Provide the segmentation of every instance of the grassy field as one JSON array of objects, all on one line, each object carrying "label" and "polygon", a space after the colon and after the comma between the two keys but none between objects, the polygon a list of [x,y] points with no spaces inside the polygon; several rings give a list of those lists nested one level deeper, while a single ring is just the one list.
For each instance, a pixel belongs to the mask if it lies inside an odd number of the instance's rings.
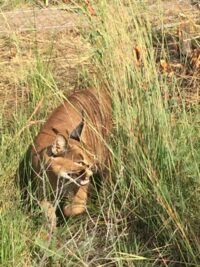
[{"label": "grassy field", "polygon": [[[76,12],[85,13],[88,21],[88,29],[72,36],[79,51],[76,55],[70,50],[64,32],[58,36],[53,35],[47,36],[42,33],[12,34],[1,40],[1,57],[6,63],[0,65],[1,71],[0,147],[0,267],[16,266],[65,266],[69,267],[82,266],[94,267],[101,266],[113,267],[182,266],[200,266],[200,202],[200,133],[199,78],[200,70],[192,49],[189,57],[177,49],[175,54],[168,42],[169,34],[162,30],[157,32],[153,24],[154,18],[161,28],[164,20],[161,10],[152,9],[142,1],[109,1],[103,0],[93,4],[97,16],[91,16],[88,8],[76,6]],[[89,203],[87,214],[67,220],[53,235],[47,231],[45,219],[41,214],[40,210],[34,209],[29,212],[24,211],[20,198],[20,191],[14,178],[20,161],[47,116],[74,87],[85,88],[89,86],[101,87],[105,86],[109,89],[113,102],[113,115],[114,127],[110,145],[113,162],[112,172],[113,182],[103,184],[95,203]],[[12,5],[3,5],[10,9],[18,6],[19,2],[13,1]],[[197,40],[194,49],[200,49]],[[71,65],[65,64],[71,60]]]}]

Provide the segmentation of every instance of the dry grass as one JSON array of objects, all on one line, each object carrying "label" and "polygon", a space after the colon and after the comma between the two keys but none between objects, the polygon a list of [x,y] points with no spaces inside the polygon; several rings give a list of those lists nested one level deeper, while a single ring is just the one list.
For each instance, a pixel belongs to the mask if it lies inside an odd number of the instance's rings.
[{"label": "dry grass", "polygon": [[[77,83],[77,77],[83,65],[89,68],[89,59],[91,52],[89,45],[82,41],[77,27],[81,26],[80,16],[60,10],[46,11],[40,11],[36,9],[37,12],[15,11],[14,15],[5,13],[0,19],[4,21],[5,25],[1,25],[3,32],[0,37],[0,69],[1,73],[0,94],[0,105],[3,107],[4,113],[8,117],[22,105],[26,104],[29,86],[25,80],[36,60],[36,56],[35,52],[37,48],[41,57],[41,61],[48,62],[59,88],[64,90],[69,90],[75,87]],[[148,16],[155,29],[155,54],[157,55],[158,69],[163,71],[160,65],[160,60],[165,60],[169,66],[167,71],[172,80],[175,76],[180,81],[188,93],[187,97],[189,102],[199,102],[199,94],[198,90],[199,84],[199,68],[195,68],[193,61],[193,49],[199,46],[199,39],[197,38],[200,26],[197,15],[199,10],[194,6],[190,5],[187,1],[179,3],[166,2],[153,3],[145,7],[141,4],[141,10],[136,10],[144,16]],[[123,11],[125,16],[130,17],[128,3]],[[183,50],[187,47],[191,46],[186,58]],[[165,36],[165,49],[163,46],[163,36]],[[30,31],[31,27],[35,27],[36,31]],[[137,47],[136,42],[134,45],[134,36],[133,38],[133,47]],[[166,48],[168,48],[169,54],[165,54]],[[85,18],[83,25],[86,25]],[[188,40],[184,43],[184,38]],[[33,24],[36,20],[36,25]],[[187,59],[187,64],[184,63]]]},{"label": "dry grass", "polygon": [[[114,267],[131,266],[197,266],[199,259],[199,186],[199,171],[198,167],[199,149],[198,103],[199,99],[199,70],[194,63],[194,49],[199,49],[198,42],[191,46],[187,54],[181,38],[179,24],[183,19],[181,13],[185,13],[195,25],[199,23],[193,16],[197,9],[185,3],[173,7],[168,1],[151,1],[151,6],[136,3],[132,1],[116,1],[120,6],[113,6],[111,1],[99,1],[94,7],[100,16],[89,17],[88,29],[80,33],[80,29],[72,30],[67,29],[48,31],[8,31],[0,36],[0,65],[1,77],[0,90],[1,122],[2,133],[0,137],[2,165],[0,169],[1,181],[0,236],[3,241],[1,245],[2,263],[6,266],[102,266]],[[113,175],[116,179],[113,185],[104,185],[95,204],[90,203],[88,213],[80,217],[72,218],[57,230],[56,234],[50,237],[37,210],[27,213],[21,211],[19,192],[13,181],[18,164],[48,113],[60,102],[64,94],[76,87],[84,87],[88,84],[98,84],[105,83],[109,86],[113,95],[115,129],[113,136],[113,152],[115,159]],[[199,28],[195,26],[192,31],[192,36]],[[163,29],[164,24],[169,26]]]},{"label": "dry grass", "polygon": [[[77,78],[84,67],[89,68],[90,49],[88,44],[82,40],[78,28],[62,28],[63,18],[61,15],[60,25],[62,27],[51,31],[47,30],[35,31],[31,31],[30,28],[24,31],[4,32],[0,37],[0,69],[1,73],[0,92],[0,104],[3,108],[3,114],[7,119],[23,105],[28,105],[28,96],[30,88],[27,78],[36,64],[38,57],[40,57],[40,61],[53,73],[53,77],[58,85],[58,87],[66,93],[69,90],[73,89],[77,84]],[[55,19],[50,17],[49,20],[49,26],[52,19]],[[40,22],[41,28],[43,23],[41,20]],[[69,16],[64,17],[69,20]],[[57,14],[59,18],[59,10]]]}]

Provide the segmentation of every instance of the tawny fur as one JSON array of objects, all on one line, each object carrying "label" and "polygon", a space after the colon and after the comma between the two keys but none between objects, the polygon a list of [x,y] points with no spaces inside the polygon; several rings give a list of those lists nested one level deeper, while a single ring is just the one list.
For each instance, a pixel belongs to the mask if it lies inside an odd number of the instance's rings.
[{"label": "tawny fur", "polygon": [[[107,163],[108,157],[108,150],[106,146],[112,126],[111,113],[111,103],[109,94],[104,90],[98,91],[91,89],[78,91],[71,94],[65,102],[55,109],[41,129],[34,143],[31,154],[32,160],[32,164],[34,171],[34,181],[36,181],[38,196],[41,200],[46,197],[44,191],[46,187],[45,183],[44,172],[46,172],[54,196],[59,194],[62,189],[63,191],[60,198],[65,199],[66,196],[70,196],[70,200],[63,207],[63,212],[67,217],[79,214],[85,212],[90,185],[89,181],[94,169],[99,172],[103,173]],[[72,182],[67,185],[60,183],[59,177],[67,173],[83,173],[80,186]],[[80,137],[80,140],[74,139],[71,134],[83,120],[83,125]],[[54,154],[52,157],[52,151]]]}]

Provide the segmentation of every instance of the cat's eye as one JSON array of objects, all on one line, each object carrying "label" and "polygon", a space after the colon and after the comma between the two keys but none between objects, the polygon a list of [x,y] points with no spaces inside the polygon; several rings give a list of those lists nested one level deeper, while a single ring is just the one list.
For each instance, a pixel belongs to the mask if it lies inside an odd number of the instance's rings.
[{"label": "cat's eye", "polygon": [[75,156],[74,161],[78,164],[83,166],[87,166],[88,165],[86,161],[85,162],[84,158],[82,154],[78,154],[77,156],[76,154],[76,158]]},{"label": "cat's eye", "polygon": [[75,160],[76,163],[83,166],[86,166],[88,164],[83,160]]}]

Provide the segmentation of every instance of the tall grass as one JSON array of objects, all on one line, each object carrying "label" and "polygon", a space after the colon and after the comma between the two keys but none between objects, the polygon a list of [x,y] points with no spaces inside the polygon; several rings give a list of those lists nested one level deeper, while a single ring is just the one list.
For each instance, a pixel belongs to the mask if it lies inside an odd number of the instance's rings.
[{"label": "tall grass", "polygon": [[[13,180],[19,162],[49,111],[49,103],[51,103],[51,109],[59,103],[63,97],[53,78],[52,70],[41,60],[39,50],[35,56],[35,63],[32,67],[26,80],[30,87],[28,108],[19,108],[8,128],[4,128],[5,121],[1,121],[2,128],[1,141],[1,174],[0,253],[0,266],[120,266],[198,266],[200,262],[199,216],[200,212],[199,177],[199,106],[188,106],[184,97],[181,93],[178,102],[176,97],[181,88],[175,78],[169,79],[158,70],[153,43],[154,37],[148,17],[140,16],[141,9],[147,7],[137,1],[128,1],[128,8],[124,6],[122,1],[108,1],[104,0],[94,5],[99,19],[88,15],[89,32],[84,32],[83,36],[91,45],[92,63],[94,67],[93,74],[87,74],[88,83],[96,87],[106,86],[110,91],[113,102],[113,117],[114,127],[110,145],[113,162],[112,167],[112,182],[104,182],[100,191],[96,193],[96,201],[89,203],[87,213],[75,218],[71,218],[58,228],[56,233],[51,235],[46,231],[44,219],[36,209],[26,214],[21,208],[20,193]],[[135,52],[135,46],[140,49],[140,59]],[[170,100],[165,98],[166,93],[172,95]]]},{"label": "tall grass", "polygon": [[[1,180],[0,187],[1,192],[0,201],[0,262],[0,266],[34,266],[34,255],[37,259],[37,251],[35,243],[40,232],[41,225],[36,227],[38,212],[30,213],[25,213],[22,207],[19,188],[16,177],[16,173],[20,162],[24,156],[29,146],[48,113],[58,104],[61,93],[56,94],[57,88],[55,84],[48,64],[42,62],[39,50],[38,52],[36,41],[33,49],[35,54],[32,64],[25,64],[23,67],[23,58],[21,64],[20,49],[20,42],[16,35],[15,42],[19,53],[18,58],[20,66],[20,77],[25,85],[30,88],[26,101],[20,99],[23,104],[12,113],[12,120],[7,120],[6,115],[9,114],[9,110],[5,110],[5,107],[1,107],[1,123],[0,154],[1,158],[0,169]],[[35,35],[31,38],[35,39]],[[51,105],[48,104],[51,100]]]},{"label": "tall grass", "polygon": [[[133,261],[130,256],[136,252],[138,256],[148,257],[143,263],[141,258],[141,266],[157,265],[164,266],[197,266],[199,262],[199,233],[198,220],[199,210],[198,206],[199,196],[199,129],[197,123],[199,115],[199,108],[197,104],[194,109],[187,105],[184,96],[180,93],[179,105],[173,106],[177,101],[176,95],[181,89],[175,78],[170,80],[160,73],[156,62],[155,51],[153,41],[154,37],[149,20],[140,15],[141,3],[129,1],[129,7],[125,9],[121,0],[111,4],[103,0],[99,7],[101,15],[101,23],[97,25],[92,21],[92,33],[89,39],[96,49],[94,59],[98,74],[98,78],[109,87],[113,101],[115,129],[113,134],[114,172],[115,185],[112,191],[110,216],[117,218],[119,216],[125,226],[128,240],[119,239],[118,242],[124,246],[116,247],[115,254],[127,253],[126,257]],[[140,51],[140,63],[134,51],[134,47],[138,47]],[[172,94],[171,101],[165,99],[164,94]]]}]

